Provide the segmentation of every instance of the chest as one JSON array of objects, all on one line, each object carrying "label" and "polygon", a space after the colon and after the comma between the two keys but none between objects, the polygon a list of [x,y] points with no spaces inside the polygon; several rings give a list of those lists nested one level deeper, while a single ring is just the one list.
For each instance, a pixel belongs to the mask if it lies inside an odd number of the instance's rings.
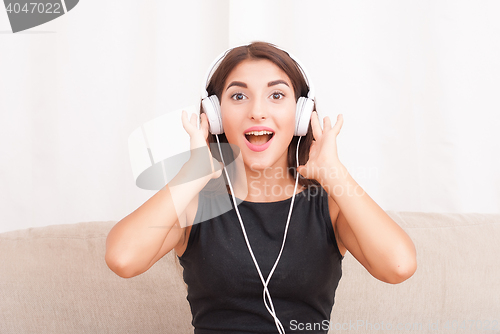
[{"label": "chest", "polygon": [[[197,259],[186,268],[184,273],[186,284],[193,285],[203,284],[206,297],[211,298],[210,294],[225,294],[247,298],[262,293],[262,283],[245,240],[241,225],[234,211],[201,223],[194,229],[189,252],[189,259]],[[340,262],[323,218],[313,212],[303,212],[291,218],[282,254],[270,280],[269,287],[274,296],[303,298],[314,295],[323,294],[335,288],[341,273]],[[265,281],[274,265],[282,247],[287,215],[269,212],[264,214],[242,209],[241,214],[244,219],[244,226],[251,248]]]}]

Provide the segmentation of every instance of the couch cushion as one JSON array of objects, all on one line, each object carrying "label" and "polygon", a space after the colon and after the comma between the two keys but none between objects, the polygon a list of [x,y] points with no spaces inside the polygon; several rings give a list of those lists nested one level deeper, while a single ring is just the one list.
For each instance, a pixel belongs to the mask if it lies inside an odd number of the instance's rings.
[{"label": "couch cushion", "polygon": [[[346,253],[343,263],[343,275],[338,288],[330,325],[334,330],[344,326],[342,332],[352,332],[377,333],[388,326],[410,329],[415,332],[446,332],[454,330],[445,328],[447,320],[449,326],[460,326],[464,321],[466,328],[474,327],[470,330],[454,329],[470,333],[484,333],[487,326],[494,332],[500,332],[500,214],[462,214],[399,212],[386,212],[405,230],[414,242],[417,252],[417,269],[414,275],[402,283],[396,285],[385,283],[374,278],[356,260],[350,253]],[[494,330],[493,321],[497,322]]]}]

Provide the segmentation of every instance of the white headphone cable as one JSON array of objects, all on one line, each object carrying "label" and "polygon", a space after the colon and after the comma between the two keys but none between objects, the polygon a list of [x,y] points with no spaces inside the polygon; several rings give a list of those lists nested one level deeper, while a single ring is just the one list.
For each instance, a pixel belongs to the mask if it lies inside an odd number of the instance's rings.
[{"label": "white headphone cable", "polygon": [[[285,243],[292,211],[299,177],[296,171],[296,180],[294,190],[294,195],[293,195],[285,229],[281,250],[274,265],[269,274],[268,278],[264,281],[261,271],[252,250],[237,206],[233,189],[226,168],[223,168],[226,175],[231,192],[233,203],[240,222],[246,243],[253,261],[255,265],[264,288],[263,293],[263,298],[266,308],[273,318],[280,334],[285,334],[284,328],[279,319],[277,318],[271,296],[267,287],[271,277],[274,272],[283,251]],[[225,164],[218,136],[216,135],[218,145],[221,158],[224,166]],[[298,150],[301,137],[299,137],[296,152],[296,159],[297,167],[299,166],[298,157]],[[267,305],[265,296],[268,296],[270,306]]]}]

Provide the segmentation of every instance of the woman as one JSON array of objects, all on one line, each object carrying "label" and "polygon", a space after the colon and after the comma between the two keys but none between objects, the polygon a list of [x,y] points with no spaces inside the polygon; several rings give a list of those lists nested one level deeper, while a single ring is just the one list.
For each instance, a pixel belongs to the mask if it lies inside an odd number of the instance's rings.
[{"label": "woman", "polygon": [[[343,121],[341,114],[333,127],[327,116],[322,131],[316,111],[312,112],[305,137],[297,136],[296,110],[298,98],[308,96],[311,86],[302,67],[284,51],[268,43],[255,42],[230,50],[223,58],[206,86],[207,97],[202,104],[199,129],[193,116],[189,121],[184,112],[181,122],[190,136],[192,156],[178,174],[165,188],[120,222],[110,231],[107,241],[106,260],[110,268],[122,277],[132,277],[145,271],[174,248],[183,268],[196,333],[268,333],[313,329],[309,332],[326,333],[336,289],[341,276],[341,262],[347,250],[376,278],[387,283],[399,283],[410,277],[416,271],[416,253],[411,238],[363,191],[338,159],[336,143]],[[209,123],[207,116],[207,99],[220,106],[221,130]],[[223,179],[229,185],[228,196],[210,197],[207,184]],[[232,161],[239,152],[241,156],[239,174],[223,173],[217,162]],[[223,151],[222,158],[214,148],[216,143],[229,143],[232,149]],[[236,204],[237,191],[230,184],[237,184],[246,196]],[[230,210],[220,209],[218,198],[225,200],[232,206]],[[167,227],[163,229],[147,229],[150,225]]]}]

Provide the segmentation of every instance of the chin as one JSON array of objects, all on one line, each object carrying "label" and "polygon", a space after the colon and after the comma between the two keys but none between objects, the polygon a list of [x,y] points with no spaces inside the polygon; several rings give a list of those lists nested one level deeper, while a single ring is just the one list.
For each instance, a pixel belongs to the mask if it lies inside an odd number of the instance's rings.
[{"label": "chin", "polygon": [[267,169],[271,168],[275,168],[279,166],[280,165],[279,160],[280,159],[274,160],[269,158],[271,157],[264,157],[256,158],[254,157],[245,159],[245,157],[243,157],[244,162],[247,167],[254,171],[258,171],[262,172]]},{"label": "chin", "polygon": [[251,159],[251,161],[248,161],[248,162],[244,160],[247,167],[254,171],[262,171],[270,167],[270,164],[267,163],[261,160]]}]

